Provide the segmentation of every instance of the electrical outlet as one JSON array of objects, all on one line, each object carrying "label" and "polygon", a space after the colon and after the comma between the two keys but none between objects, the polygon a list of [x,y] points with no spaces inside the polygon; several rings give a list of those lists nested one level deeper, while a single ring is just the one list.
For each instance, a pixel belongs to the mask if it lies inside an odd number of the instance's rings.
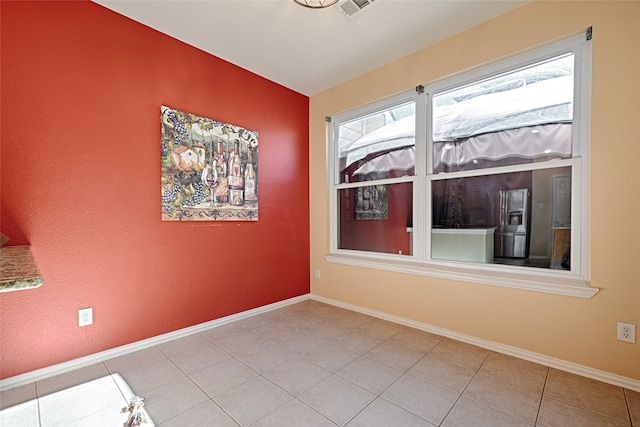
[{"label": "electrical outlet", "polygon": [[617,339],[624,342],[635,343],[636,325],[628,323],[621,322],[617,322]]},{"label": "electrical outlet", "polygon": [[93,315],[92,308],[87,308],[85,309],[81,309],[78,311],[78,315],[79,327],[90,325],[93,323]]}]

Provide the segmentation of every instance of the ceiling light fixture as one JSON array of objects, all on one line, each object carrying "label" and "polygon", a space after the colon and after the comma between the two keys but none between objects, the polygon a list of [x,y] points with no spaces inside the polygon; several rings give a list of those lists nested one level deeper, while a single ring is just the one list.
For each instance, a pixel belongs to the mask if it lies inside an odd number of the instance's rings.
[{"label": "ceiling light fixture", "polygon": [[329,7],[337,3],[339,0],[294,0],[294,2],[305,7],[313,9],[320,9]]}]

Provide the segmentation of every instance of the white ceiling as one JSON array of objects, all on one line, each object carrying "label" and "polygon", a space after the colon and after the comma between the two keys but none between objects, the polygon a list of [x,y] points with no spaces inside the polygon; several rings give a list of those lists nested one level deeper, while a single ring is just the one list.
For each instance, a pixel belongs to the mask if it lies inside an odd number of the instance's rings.
[{"label": "white ceiling", "polygon": [[94,0],[95,2],[137,21],[302,94],[311,96],[425,47],[522,5],[530,0],[439,0],[376,0],[350,19],[346,18],[336,6],[319,10],[306,9],[290,0]]}]

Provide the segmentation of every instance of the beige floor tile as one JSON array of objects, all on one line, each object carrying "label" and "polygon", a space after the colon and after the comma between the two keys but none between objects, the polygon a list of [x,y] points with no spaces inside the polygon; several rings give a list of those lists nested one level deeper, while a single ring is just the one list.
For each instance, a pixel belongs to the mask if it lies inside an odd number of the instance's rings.
[{"label": "beige floor tile", "polygon": [[[199,405],[184,412],[160,424],[159,427],[174,427],[197,426],[234,427],[237,427],[237,423],[224,412],[217,404],[210,400],[207,400]],[[149,425],[143,424],[144,427],[150,427]]]},{"label": "beige floor tile", "polygon": [[198,334],[204,337],[208,340],[214,342],[219,339],[246,332],[246,329],[239,326],[234,323],[229,323],[211,328],[201,332]]},{"label": "beige floor tile", "polygon": [[259,328],[267,324],[275,322],[276,320],[273,315],[271,315],[268,313],[263,313],[255,315],[235,321],[234,324],[243,328],[249,331],[255,329]]},{"label": "beige floor tile", "polygon": [[599,381],[572,373],[553,368],[549,368],[549,373],[555,376],[560,376],[579,381],[587,384],[591,386],[596,386],[610,389],[616,391],[620,391],[621,387]]},{"label": "beige floor tile", "polygon": [[250,331],[266,339],[272,339],[280,336],[287,335],[295,332],[299,330],[299,328],[295,326],[295,322],[290,322],[276,321],[259,327]]},{"label": "beige floor tile", "polygon": [[317,316],[319,316],[325,319],[334,319],[340,317],[346,310],[326,304],[321,306],[315,307],[310,310],[311,313]]},{"label": "beige floor tile", "polygon": [[[276,310],[264,312],[259,315],[262,319],[263,321],[263,325],[265,325],[274,322],[279,322],[283,320],[284,316],[281,314],[279,309],[276,309]],[[255,329],[256,328],[252,328],[251,330]]]},{"label": "beige floor tile", "polygon": [[338,337],[331,341],[343,347],[362,355],[366,353],[384,342],[383,340],[363,333],[358,331],[354,331]]},{"label": "beige floor tile", "polygon": [[299,302],[289,306],[287,307],[294,307],[307,311],[313,309],[313,308],[330,306],[329,304],[313,299],[307,299]]},{"label": "beige floor tile", "polygon": [[295,319],[295,322],[299,330],[305,330],[310,327],[316,324],[327,320],[326,318],[309,312],[304,312],[297,315]]},{"label": "beige floor tile", "polygon": [[332,345],[327,345],[318,347],[302,355],[303,358],[323,368],[330,372],[335,372],[360,357],[359,354],[340,346]]},{"label": "beige floor tile", "polygon": [[412,329],[404,329],[388,339],[389,341],[418,352],[425,353],[434,348],[443,338],[443,337]]},{"label": "beige floor tile", "polygon": [[242,333],[236,334],[215,340],[214,343],[224,350],[232,355],[236,355],[241,352],[257,346],[263,345],[266,341],[265,339],[251,332],[244,332]]},{"label": "beige floor tile", "polygon": [[273,339],[273,342],[281,346],[287,350],[295,354],[300,355],[310,351],[318,347],[329,344],[327,340],[317,337],[307,333],[298,331],[298,332]]},{"label": "beige floor tile", "polygon": [[629,416],[622,388],[609,385],[573,375],[567,375],[557,370],[550,370],[545,389],[545,396],[559,400],[589,411],[594,412],[622,423],[630,424]]},{"label": "beige floor tile", "polygon": [[263,375],[288,392],[296,396],[313,386],[317,384],[329,376],[330,372],[310,362],[299,357],[290,360],[286,363],[264,373]]},{"label": "beige floor tile", "polygon": [[490,353],[490,351],[476,346],[449,339],[445,339],[427,354],[432,357],[439,359],[470,370],[477,371]]},{"label": "beige floor tile", "polygon": [[541,427],[616,427],[629,426],[630,424],[621,423],[612,419],[577,407],[545,396],[542,400],[542,402],[536,426]]},{"label": "beige floor tile", "polygon": [[290,319],[295,318],[300,312],[305,311],[309,311],[299,307],[297,303],[292,305],[286,306],[273,311],[271,313],[273,319],[278,322],[285,322]]},{"label": "beige floor tile", "polygon": [[433,358],[427,355],[415,364],[407,373],[446,389],[457,394],[461,394],[465,388],[469,383],[475,374],[475,371],[469,370],[438,359]]},{"label": "beige floor tile", "polygon": [[286,313],[287,315],[292,313],[297,314],[301,312],[309,311],[312,307],[318,306],[314,304],[321,304],[319,305],[325,304],[318,301],[307,299],[309,300],[300,301],[293,304],[287,305],[276,310],[275,311],[281,315]]},{"label": "beige floor tile", "polygon": [[374,337],[379,339],[386,340],[399,332],[405,328],[400,325],[394,323],[379,319],[373,318],[373,319],[359,326],[357,330],[363,333]]},{"label": "beige floor tile", "polygon": [[197,372],[221,362],[230,359],[232,356],[214,344],[207,341],[208,345],[196,349],[188,348],[182,353],[171,357],[171,361],[187,374],[191,374]]},{"label": "beige floor tile", "polygon": [[298,398],[305,403],[337,424],[341,426],[345,424],[358,413],[374,399],[375,395],[351,383],[336,376],[331,376],[301,394]]},{"label": "beige floor tile", "polygon": [[211,345],[211,342],[201,335],[196,333],[158,345],[157,346],[167,357],[171,358],[189,351],[192,351],[201,349]]},{"label": "beige floor tile", "polygon": [[263,377],[257,377],[215,397],[214,401],[228,414],[237,422],[242,426],[247,426],[263,417],[269,413],[293,398],[290,394]]},{"label": "beige floor tile", "polygon": [[424,330],[416,328],[410,327],[405,327],[405,331],[409,333],[413,333],[421,335],[426,337],[435,339],[439,340],[439,341],[444,339],[444,336],[440,335]]},{"label": "beige floor tile", "polygon": [[0,412],[0,426],[17,427],[39,427],[38,418],[38,401],[35,399],[30,400],[3,408]]},{"label": "beige floor tile", "polygon": [[[146,426],[176,427],[184,425],[274,427],[398,426],[487,427],[515,426],[601,427],[640,426],[640,393],[536,364],[405,326],[312,300],[302,302],[229,323],[8,391],[0,393],[0,425],[15,427],[121,425],[126,416],[119,411],[137,391],[145,400],[150,422]],[[38,404],[43,425],[38,424]]]},{"label": "beige floor tile", "polygon": [[324,427],[335,427],[337,425],[319,413],[297,399],[292,399],[252,425],[252,427],[299,427],[303,426]]},{"label": "beige floor tile", "polygon": [[537,392],[542,393],[546,379],[548,368],[542,365],[498,353],[492,352],[480,368],[479,372],[485,375],[491,376],[521,387]]},{"label": "beige floor tile", "polygon": [[288,361],[297,356],[279,346],[268,342],[267,342],[259,346],[255,346],[238,353],[236,356],[239,360],[258,372],[265,372],[287,362]]},{"label": "beige floor tile", "polygon": [[321,301],[316,299],[310,298],[309,298],[289,306],[287,307],[298,307],[301,309],[309,310],[316,307],[325,306],[329,306],[330,304]]},{"label": "beige floor tile", "polygon": [[[125,405],[121,404],[117,404],[94,413],[64,425],[64,427],[76,427],[99,426],[124,426],[125,422],[127,421],[130,414],[127,412],[123,413],[122,410]],[[145,410],[145,415],[146,423],[142,425],[146,427],[153,427],[155,424],[149,415],[147,415]]]},{"label": "beige floor tile", "polygon": [[235,359],[229,359],[212,366],[203,370],[190,375],[190,378],[211,397],[218,395],[240,384],[249,380],[258,375],[256,371],[250,368],[246,365]]},{"label": "beige floor tile", "polygon": [[404,373],[367,357],[361,357],[336,372],[337,375],[377,395],[381,393],[394,382]]},{"label": "beige floor tile", "polygon": [[348,423],[346,427],[434,427],[434,425],[423,419],[379,397],[369,405]]},{"label": "beige floor tile", "polygon": [[410,349],[389,341],[381,344],[365,354],[365,356],[374,359],[391,367],[402,371],[406,371],[410,368],[423,357],[425,353],[416,351]]},{"label": "beige floor tile", "polygon": [[346,311],[335,319],[335,321],[339,321],[341,325],[345,327],[354,329],[374,319],[370,316],[350,311]]},{"label": "beige floor tile", "polygon": [[84,383],[104,377],[108,377],[110,374],[103,363],[98,363],[92,365],[74,370],[73,371],[51,377],[37,382],[37,392],[39,397],[43,396]]},{"label": "beige floor tile", "polygon": [[300,311],[300,317],[308,319],[326,320],[331,318],[335,318],[338,312],[333,310],[339,310],[339,309],[327,304],[321,303],[314,307],[309,307],[309,309],[304,311]]},{"label": "beige floor tile", "polygon": [[337,322],[333,320],[326,320],[309,326],[305,331],[309,333],[321,338],[330,340],[350,332],[349,328],[344,327]]},{"label": "beige floor tile", "polygon": [[458,399],[458,395],[437,386],[407,374],[405,374],[382,393],[381,397],[390,402],[434,424],[439,425]]},{"label": "beige floor tile", "polygon": [[174,382],[167,384],[151,391],[143,396],[145,399],[145,408],[155,423],[161,423],[177,416],[188,410],[197,406],[209,400],[208,396],[195,384],[189,378],[184,377]]},{"label": "beige floor tile", "polygon": [[530,424],[534,424],[535,422],[542,394],[481,374],[477,374],[473,379],[465,390],[463,396],[470,399],[512,416],[520,419]]},{"label": "beige floor tile", "polygon": [[160,351],[157,347],[154,346],[110,359],[104,362],[110,373],[114,374],[119,373],[121,374],[126,372],[135,370],[141,367],[167,359],[166,355]]},{"label": "beige floor tile", "polygon": [[1,392],[0,393],[0,409],[3,409],[14,406],[18,404],[26,402],[31,400],[36,399],[36,383],[31,383],[26,385],[17,387]]},{"label": "beige floor tile", "polygon": [[39,408],[42,427],[53,426],[66,426],[78,420],[110,407],[120,405],[125,406],[126,402],[114,380],[110,375],[49,394],[39,399]]},{"label": "beige floor tile", "polygon": [[135,394],[140,395],[174,381],[186,375],[173,363],[167,359],[148,365],[144,366],[132,371],[121,374],[121,375]]},{"label": "beige floor tile", "polygon": [[640,427],[640,392],[633,395],[626,390],[627,394],[626,398],[629,411],[633,427]]},{"label": "beige floor tile", "polygon": [[497,410],[463,397],[461,397],[442,423],[442,427],[478,427],[482,426],[493,427],[527,427],[532,425]]}]

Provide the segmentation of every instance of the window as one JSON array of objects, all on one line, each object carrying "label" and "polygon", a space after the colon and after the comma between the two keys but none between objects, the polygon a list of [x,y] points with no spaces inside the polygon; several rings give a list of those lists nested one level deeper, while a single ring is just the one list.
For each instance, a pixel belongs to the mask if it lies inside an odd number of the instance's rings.
[{"label": "window", "polygon": [[411,251],[407,231],[412,219],[413,179],[415,172],[415,100],[401,97],[383,108],[342,122],[338,126],[337,158],[339,186],[337,190],[338,207],[338,244],[341,249],[410,255]]},{"label": "window", "polygon": [[585,297],[590,297],[598,290],[588,287],[588,262],[590,62],[590,43],[581,36],[418,88],[413,91],[331,118],[331,250],[328,261]]}]

